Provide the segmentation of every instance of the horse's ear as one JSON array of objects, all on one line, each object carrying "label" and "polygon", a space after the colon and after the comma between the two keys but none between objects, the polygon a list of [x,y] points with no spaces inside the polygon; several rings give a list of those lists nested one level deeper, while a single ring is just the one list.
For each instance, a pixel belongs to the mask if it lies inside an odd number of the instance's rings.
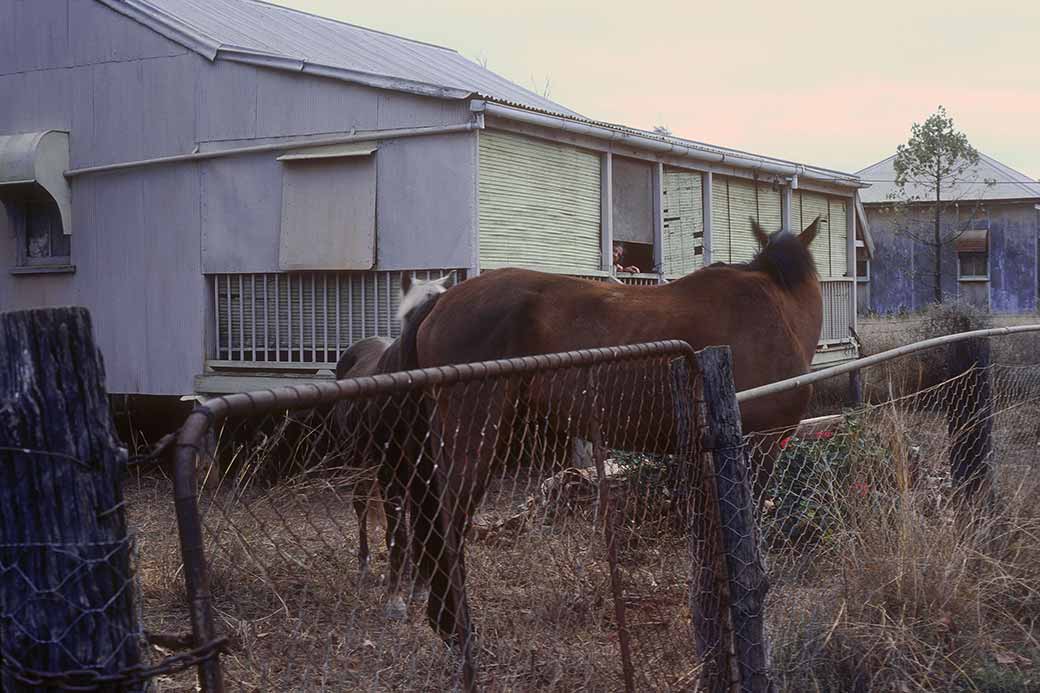
[{"label": "horse's ear", "polygon": [[769,234],[765,231],[754,217],[749,217],[753,233],[756,240],[763,249],[768,245],[769,239]]},{"label": "horse's ear", "polygon": [[821,217],[821,215],[817,215],[813,222],[800,233],[799,239],[806,248],[810,246],[818,232],[818,228]]},{"label": "horse's ear", "polygon": [[412,286],[413,281],[411,280],[413,279],[410,273],[403,273],[401,283],[402,290],[402,294],[407,294],[410,290]]},{"label": "horse's ear", "polygon": [[449,281],[453,278],[455,272],[452,272],[432,281],[433,283],[442,287],[445,287]]}]

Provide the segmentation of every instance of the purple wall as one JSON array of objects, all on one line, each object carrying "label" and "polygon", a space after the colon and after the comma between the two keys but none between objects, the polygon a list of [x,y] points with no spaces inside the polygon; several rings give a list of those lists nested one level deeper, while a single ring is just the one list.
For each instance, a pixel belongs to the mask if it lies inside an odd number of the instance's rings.
[{"label": "purple wall", "polygon": [[[918,219],[868,205],[867,212],[876,249],[871,265],[869,312],[881,314],[891,314],[922,309],[934,300],[933,277],[934,256],[932,247],[912,240],[904,231],[910,228],[917,236],[928,232],[932,212],[923,211]],[[987,284],[991,311],[1002,313],[1019,313],[1035,311],[1037,307],[1037,238],[1039,233],[1037,212],[1031,204],[994,204],[987,205],[990,223],[990,280]],[[942,284],[944,295],[949,299],[965,294],[957,277],[957,255],[952,243],[943,247]],[[944,219],[944,228],[950,231],[956,221],[952,219]]]}]

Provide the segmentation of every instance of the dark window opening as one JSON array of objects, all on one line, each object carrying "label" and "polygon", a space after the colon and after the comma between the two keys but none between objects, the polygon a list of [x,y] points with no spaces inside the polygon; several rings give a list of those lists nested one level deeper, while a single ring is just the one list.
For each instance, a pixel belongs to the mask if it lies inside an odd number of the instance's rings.
[{"label": "dark window opening", "polygon": [[958,254],[959,266],[959,279],[983,279],[988,278],[988,253],[984,252],[962,252]]},{"label": "dark window opening", "polygon": [[50,267],[67,265],[70,260],[70,237],[63,232],[61,216],[57,204],[49,195],[33,190],[4,200],[4,206],[17,239],[17,267]]},{"label": "dark window opening", "polygon": [[614,245],[614,268],[616,272],[627,272],[650,273],[654,272],[653,249],[652,244],[634,242],[616,241]]}]

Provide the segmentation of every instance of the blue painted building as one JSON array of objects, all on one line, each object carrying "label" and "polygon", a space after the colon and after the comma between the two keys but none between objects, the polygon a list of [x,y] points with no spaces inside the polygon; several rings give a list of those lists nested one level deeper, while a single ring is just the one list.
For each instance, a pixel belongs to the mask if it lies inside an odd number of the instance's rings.
[{"label": "blue painted building", "polygon": [[605,280],[615,279],[612,245],[622,243],[641,273],[620,279],[641,284],[666,281],[715,260],[741,261],[754,252],[749,215],[770,227],[801,228],[819,213],[826,224],[812,250],[824,272],[826,311],[821,359],[854,357],[850,326],[855,322],[854,241],[865,233],[853,175],[588,119],[477,65],[455,51],[252,0],[0,0],[0,259],[0,310],[78,303],[91,309],[112,393],[171,395],[226,392],[329,376],[339,351],[360,337],[397,331],[394,316],[402,272],[471,275],[496,266],[515,265]]},{"label": "blue painted building", "polygon": [[[963,300],[998,313],[1011,314],[1033,312],[1037,310],[1040,224],[1040,183],[982,153],[978,164],[958,182],[942,190],[941,236],[949,241],[942,245],[940,282],[945,300]],[[893,156],[856,173],[870,187],[859,192],[876,246],[872,258],[857,257],[858,308],[860,315],[877,314],[885,315],[919,310],[934,301],[934,247],[922,241],[934,234],[935,203],[919,202],[908,207],[893,205],[895,170]],[[909,193],[926,199],[935,193],[912,189]]]}]

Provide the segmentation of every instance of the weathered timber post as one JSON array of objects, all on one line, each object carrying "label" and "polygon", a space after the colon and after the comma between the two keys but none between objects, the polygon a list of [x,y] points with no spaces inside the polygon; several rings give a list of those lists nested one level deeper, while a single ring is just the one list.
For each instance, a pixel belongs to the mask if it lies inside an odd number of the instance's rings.
[{"label": "weathered timber post", "polygon": [[855,370],[849,373],[848,384],[848,401],[851,406],[857,407],[863,404],[863,395],[862,374],[862,370]]},{"label": "weathered timber post", "polygon": [[713,461],[710,454],[699,454],[695,431],[705,429],[703,384],[697,365],[684,360],[671,363],[670,386],[677,429],[676,451],[673,460],[674,476],[672,481],[673,497],[680,517],[685,523],[689,569],[688,605],[694,632],[695,655],[702,669],[698,689],[710,693],[726,693],[731,690],[729,673],[732,667],[732,659],[729,645],[726,597],[722,588],[725,572],[724,561],[717,509],[717,490],[714,482]]},{"label": "weathered timber post", "polygon": [[695,354],[702,376],[705,426],[702,435],[702,448],[711,453],[718,503],[717,508],[722,544],[725,554],[726,582],[729,594],[729,613],[741,693],[766,693],[775,690],[769,678],[769,648],[764,620],[764,602],[768,587],[763,557],[760,553],[754,515],[748,457],[743,441],[740,413],[733,379],[730,349],[726,347],[710,347]]},{"label": "weathered timber post", "polygon": [[950,440],[950,466],[956,501],[989,502],[992,490],[992,422],[993,410],[990,359],[990,342],[986,339],[979,338],[955,342],[949,345],[948,360],[951,376],[963,374],[959,388],[963,395],[952,403],[947,415]]},{"label": "weathered timber post", "polygon": [[117,440],[105,390],[103,360],[94,343],[89,313],[80,307],[0,313],[0,644],[3,654],[0,687],[5,693],[64,690],[70,684],[104,692],[143,691],[144,683],[129,684],[109,678],[141,663],[140,636],[122,487],[128,456]]}]

